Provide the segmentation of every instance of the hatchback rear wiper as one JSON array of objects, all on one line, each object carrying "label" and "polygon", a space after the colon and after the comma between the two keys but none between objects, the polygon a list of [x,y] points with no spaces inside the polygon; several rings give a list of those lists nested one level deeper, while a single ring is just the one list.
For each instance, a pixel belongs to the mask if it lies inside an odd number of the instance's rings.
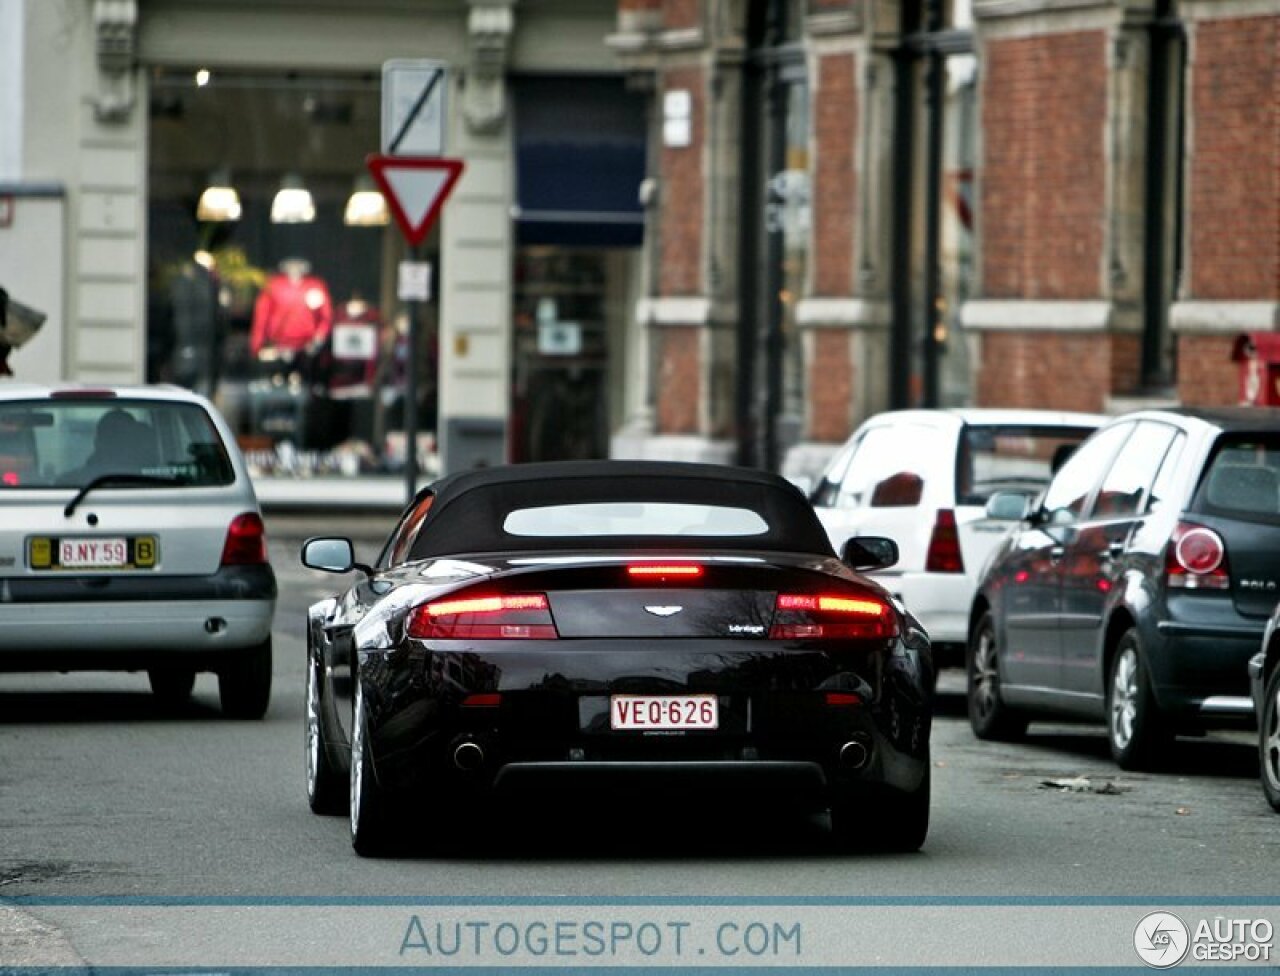
[{"label": "hatchback rear wiper", "polygon": [[106,484],[170,485],[171,486],[183,484],[183,480],[178,478],[125,473],[113,474],[108,473],[95,477],[82,487],[64,508],[64,516],[69,518],[83,499],[94,489]]}]

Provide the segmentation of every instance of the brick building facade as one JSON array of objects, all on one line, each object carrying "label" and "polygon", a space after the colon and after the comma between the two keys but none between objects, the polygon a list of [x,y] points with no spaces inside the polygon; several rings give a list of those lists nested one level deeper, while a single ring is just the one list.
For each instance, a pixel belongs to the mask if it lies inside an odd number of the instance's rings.
[{"label": "brick building facade", "polygon": [[649,293],[638,312],[651,337],[654,450],[801,469],[871,412],[898,406],[959,403],[1115,411],[1151,399],[1199,404],[1235,402],[1238,368],[1229,355],[1239,332],[1280,329],[1280,0],[722,0],[619,0],[618,29],[609,42],[634,80],[652,93]]}]

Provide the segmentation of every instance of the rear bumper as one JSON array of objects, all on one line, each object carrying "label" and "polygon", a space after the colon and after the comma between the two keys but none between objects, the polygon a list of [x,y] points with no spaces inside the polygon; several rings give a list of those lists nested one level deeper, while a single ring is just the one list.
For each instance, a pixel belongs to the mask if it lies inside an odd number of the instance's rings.
[{"label": "rear bumper", "polygon": [[269,567],[230,567],[208,577],[165,577],[20,579],[0,581],[8,596],[0,616],[0,670],[62,670],[137,669],[173,662],[180,657],[184,666],[209,667],[235,653],[263,642],[270,636],[275,605],[276,583]]},{"label": "rear bumper", "polygon": [[1176,621],[1162,621],[1156,625],[1158,640],[1148,656],[1156,697],[1163,711],[1193,719],[1250,722],[1253,716],[1248,668],[1250,659],[1258,652],[1264,629],[1262,623],[1206,626]]}]

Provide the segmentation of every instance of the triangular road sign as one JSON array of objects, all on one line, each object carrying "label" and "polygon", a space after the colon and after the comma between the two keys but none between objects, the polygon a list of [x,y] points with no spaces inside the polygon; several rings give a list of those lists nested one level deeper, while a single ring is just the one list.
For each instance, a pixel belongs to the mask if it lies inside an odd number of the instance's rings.
[{"label": "triangular road sign", "polygon": [[369,155],[366,160],[367,167],[386,198],[391,211],[409,244],[415,246],[422,242],[438,218],[442,206],[460,177],[464,167],[463,160],[440,157],[408,157]]}]

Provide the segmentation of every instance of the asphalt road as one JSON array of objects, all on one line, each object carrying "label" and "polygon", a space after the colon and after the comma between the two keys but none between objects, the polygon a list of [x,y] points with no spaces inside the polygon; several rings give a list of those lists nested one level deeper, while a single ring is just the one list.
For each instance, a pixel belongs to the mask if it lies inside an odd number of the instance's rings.
[{"label": "asphalt road", "polygon": [[[447,858],[359,859],[349,847],[344,819],[313,817],[305,803],[302,778],[304,607],[339,587],[342,580],[301,569],[296,542],[305,535],[345,530],[357,533],[360,556],[375,556],[374,538],[390,520],[269,519],[273,558],[283,589],[276,622],[273,701],[265,722],[234,722],[219,716],[215,678],[201,675],[191,705],[165,712],[150,697],[145,675],[0,675],[0,896],[520,896],[741,895],[1264,896],[1275,897],[1280,859],[1280,822],[1260,797],[1253,736],[1236,732],[1183,741],[1168,769],[1155,775],[1121,774],[1109,761],[1100,728],[1035,725],[1025,744],[979,744],[964,721],[959,674],[944,674],[934,737],[934,797],[931,833],[922,853],[906,856],[843,855],[829,850],[823,818],[777,818],[742,810],[730,823],[678,808],[659,820],[608,816],[610,827],[585,832],[580,824],[509,810],[495,822],[482,849],[462,850]],[[1088,779],[1080,792],[1047,787],[1046,780]]]}]

